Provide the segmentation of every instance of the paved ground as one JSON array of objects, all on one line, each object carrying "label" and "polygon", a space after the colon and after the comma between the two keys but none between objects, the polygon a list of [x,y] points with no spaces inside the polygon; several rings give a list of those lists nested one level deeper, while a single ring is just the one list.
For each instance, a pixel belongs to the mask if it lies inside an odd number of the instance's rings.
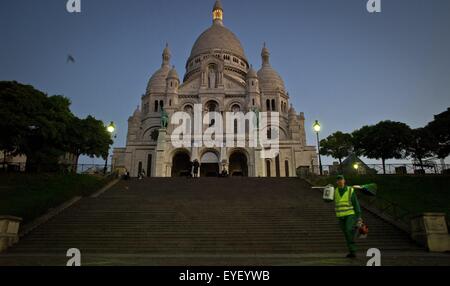
[{"label": "paved ground", "polygon": [[82,265],[365,265],[367,260],[365,254],[368,248],[379,248],[382,253],[382,265],[450,265],[450,254],[429,254],[412,243],[406,234],[367,212],[363,214],[370,227],[369,239],[359,241],[360,251],[358,259],[350,260],[342,258],[346,251],[343,236],[337,226],[333,211],[333,205],[322,202],[319,192],[310,189],[307,183],[299,179],[243,178],[218,179],[214,178],[190,179],[153,179],[140,181],[122,181],[97,198],[84,198],[76,204],[23,238],[21,242],[0,257],[0,265],[65,265],[67,248],[78,248],[82,252]]}]

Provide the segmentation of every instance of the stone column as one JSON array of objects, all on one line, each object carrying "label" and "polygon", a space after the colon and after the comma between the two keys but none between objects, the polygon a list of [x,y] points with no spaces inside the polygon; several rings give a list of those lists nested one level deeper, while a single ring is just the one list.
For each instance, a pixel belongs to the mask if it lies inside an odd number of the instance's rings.
[{"label": "stone column", "polygon": [[166,141],[167,130],[165,129],[160,129],[157,143],[156,152],[155,176],[158,177],[165,177],[166,175],[165,161]]},{"label": "stone column", "polygon": [[199,154],[198,149],[200,149],[196,147],[192,147],[191,152],[191,161],[194,161],[196,159],[200,162]]},{"label": "stone column", "polygon": [[254,157],[254,176],[257,177],[264,177],[265,172],[264,171],[264,161],[261,157],[261,147],[259,146],[255,148]]},{"label": "stone column", "polygon": [[413,218],[411,222],[411,235],[413,240],[426,247],[427,247],[430,252],[443,252],[450,251],[450,237],[447,226],[446,217],[446,213],[424,213],[420,215]]},{"label": "stone column", "polygon": [[10,216],[0,216],[0,253],[4,251],[11,246],[19,241],[19,237],[18,235],[20,224],[22,220],[21,218]]}]

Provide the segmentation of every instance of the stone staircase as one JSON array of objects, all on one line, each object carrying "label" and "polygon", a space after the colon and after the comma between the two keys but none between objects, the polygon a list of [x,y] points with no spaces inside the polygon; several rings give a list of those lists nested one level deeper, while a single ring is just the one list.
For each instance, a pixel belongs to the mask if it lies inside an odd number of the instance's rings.
[{"label": "stone staircase", "polygon": [[[14,251],[57,252],[75,247],[91,252],[106,253],[133,253],[137,252],[180,253],[204,252],[209,253],[266,253],[345,252],[342,235],[337,225],[333,210],[333,205],[322,202],[319,192],[310,189],[308,183],[295,179],[264,179],[240,178],[224,179],[206,178],[197,180],[180,178],[181,179],[149,179],[142,181],[121,182],[113,188],[98,198],[86,198],[48,223],[44,225],[22,240],[20,244]],[[369,239],[360,241],[361,248],[373,247],[396,250],[415,249],[405,234],[365,211],[364,216],[372,231]]]},{"label": "stone staircase", "polygon": [[[337,225],[332,204],[323,202],[319,191],[311,189],[305,181],[293,178],[204,178],[196,179],[176,178],[172,179],[151,178],[140,181],[136,180],[120,182],[97,198],[84,198],[73,206],[21,239],[20,243],[8,251],[7,255],[60,255],[70,248],[79,248],[84,255],[93,256],[123,255],[152,257],[153,263],[156,256],[171,256],[186,257],[190,255],[221,256],[284,255],[308,255],[324,253],[342,255],[346,253],[344,238]],[[363,215],[370,228],[370,235],[368,239],[358,241],[360,250],[365,252],[369,248],[378,248],[382,251],[421,252],[417,245],[413,244],[406,234],[364,210]]]}]

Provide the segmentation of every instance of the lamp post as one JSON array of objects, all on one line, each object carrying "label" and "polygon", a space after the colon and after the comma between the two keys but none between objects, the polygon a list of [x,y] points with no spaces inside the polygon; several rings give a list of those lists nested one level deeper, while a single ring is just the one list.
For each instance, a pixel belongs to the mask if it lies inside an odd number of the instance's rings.
[{"label": "lamp post", "polygon": [[320,125],[319,121],[316,120],[313,126],[314,131],[316,132],[317,140],[318,155],[319,161],[319,168],[320,174],[322,177],[323,173],[321,158],[320,151],[320,146],[319,133],[321,129],[321,125]]},{"label": "lamp post", "polygon": [[354,171],[355,169],[356,174],[359,174],[359,164],[358,163],[354,163],[353,165]]},{"label": "lamp post", "polygon": [[[111,121],[109,125],[106,128],[107,132],[110,134],[111,138],[116,129],[114,122]],[[109,152],[109,145],[108,148],[108,152],[105,161],[104,171],[104,175],[106,175],[108,162]]]}]

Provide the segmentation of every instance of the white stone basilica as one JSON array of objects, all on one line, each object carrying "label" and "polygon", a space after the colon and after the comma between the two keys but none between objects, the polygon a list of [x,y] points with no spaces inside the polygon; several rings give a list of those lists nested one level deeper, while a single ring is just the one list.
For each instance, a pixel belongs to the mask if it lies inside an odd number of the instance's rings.
[{"label": "white stone basilica", "polygon": [[[316,147],[306,145],[305,120],[303,113],[298,114],[289,103],[289,96],[281,77],[271,66],[269,61],[270,55],[268,48],[264,45],[261,55],[263,65],[257,73],[249,64],[240,41],[223,23],[223,8],[221,2],[217,0],[213,9],[213,24],[201,34],[195,43],[186,64],[186,72],[182,83],[175,68],[170,65],[171,54],[168,45],[163,51],[161,68],[155,72],[148,82],[146,93],[142,97],[141,105],[128,120],[127,144],[125,148],[115,148],[112,161],[114,169],[126,169],[135,178],[143,169],[148,177],[172,177],[185,175],[190,172],[190,161],[197,160],[201,163],[199,176],[217,176],[224,167],[231,176],[268,177],[295,177],[298,171],[307,171],[317,164]],[[161,128],[161,113],[163,109],[170,116],[179,110],[192,113],[195,104],[202,104],[206,111],[213,111],[221,113],[241,111],[245,113],[256,109],[260,111],[279,112],[280,116],[279,137],[279,155],[271,159],[261,159],[261,148],[230,148],[226,147],[212,148],[201,147],[175,148],[171,142],[170,135],[174,128],[171,124],[165,129]]]}]

